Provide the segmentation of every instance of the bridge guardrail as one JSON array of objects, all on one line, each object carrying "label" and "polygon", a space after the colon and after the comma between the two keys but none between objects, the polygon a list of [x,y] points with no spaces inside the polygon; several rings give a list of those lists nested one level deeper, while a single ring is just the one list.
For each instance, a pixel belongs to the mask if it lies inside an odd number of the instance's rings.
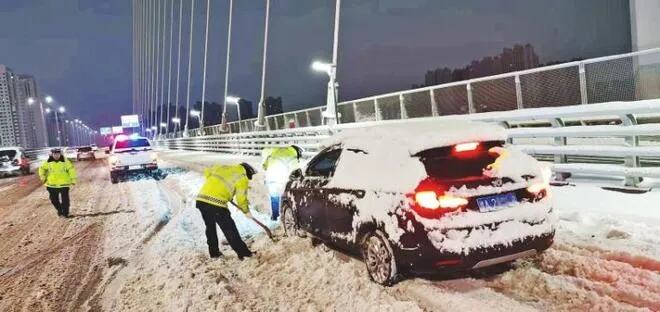
[{"label": "bridge guardrail", "polygon": [[[660,100],[646,100],[631,102],[613,102],[597,104],[526,109],[503,112],[494,112],[421,118],[405,120],[376,121],[344,124],[331,128],[324,126],[297,128],[280,130],[212,135],[196,137],[164,139],[156,141],[158,145],[165,148],[230,153],[250,155],[260,155],[262,148],[295,144],[305,148],[305,156],[311,156],[320,150],[322,141],[337,131],[347,128],[357,128],[386,123],[412,123],[430,120],[440,121],[457,119],[498,123],[508,128],[510,142],[531,154],[545,159],[552,157],[555,172],[624,177],[626,185],[635,186],[645,177],[660,177],[660,111]],[[646,118],[647,124],[638,124],[642,117]],[[566,126],[569,121],[578,126]]]},{"label": "bridge guardrail", "polygon": [[[418,118],[505,111],[530,108],[568,106],[615,101],[631,101],[660,98],[660,47],[629,53],[583,60],[484,77],[373,96],[339,103],[337,108],[341,124],[360,122]],[[315,126],[321,126],[323,122],[321,115],[324,107],[315,107],[307,109],[266,116],[266,125],[268,130],[288,129],[291,125],[297,128]],[[255,118],[228,123],[228,132],[233,133],[254,131]],[[218,124],[200,129],[188,130],[187,136],[210,135],[226,133]],[[180,131],[176,133],[170,133],[169,137],[182,137],[184,132]]]}]

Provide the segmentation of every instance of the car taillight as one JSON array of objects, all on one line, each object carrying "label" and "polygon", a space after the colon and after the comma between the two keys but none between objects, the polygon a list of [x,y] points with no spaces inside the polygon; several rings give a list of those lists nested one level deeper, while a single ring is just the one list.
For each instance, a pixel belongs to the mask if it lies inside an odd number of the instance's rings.
[{"label": "car taillight", "polygon": [[442,185],[432,178],[427,178],[419,184],[415,191],[413,209],[421,216],[429,218],[435,218],[440,217],[444,214],[465,207],[468,203],[468,199],[444,193],[446,192]]}]

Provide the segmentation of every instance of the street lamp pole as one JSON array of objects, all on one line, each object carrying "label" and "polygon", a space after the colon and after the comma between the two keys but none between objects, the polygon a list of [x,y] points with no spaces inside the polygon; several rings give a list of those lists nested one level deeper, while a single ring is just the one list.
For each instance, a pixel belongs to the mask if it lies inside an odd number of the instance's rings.
[{"label": "street lamp pole", "polygon": [[268,41],[268,33],[270,4],[270,0],[266,0],[265,28],[264,33],[263,55],[262,62],[261,92],[260,97],[258,108],[258,117],[257,122],[255,126],[258,130],[262,130],[266,128],[265,121],[265,88],[266,66],[267,55]]},{"label": "street lamp pole", "polygon": [[338,62],[338,42],[339,28],[340,14],[341,0],[336,0],[335,20],[334,25],[333,48],[332,66],[329,71],[329,78],[327,96],[325,117],[327,120],[327,124],[331,126],[336,125],[338,120],[337,111],[336,107],[338,94],[337,93],[336,70]]},{"label": "street lamp pole", "polygon": [[221,129],[226,131],[227,121],[226,117],[227,109],[227,104],[226,100],[228,91],[229,67],[231,42],[232,24],[233,0],[230,0],[229,3],[228,32],[227,40],[226,61],[225,75],[224,88],[224,96],[225,102],[223,106],[223,110],[221,120]]}]

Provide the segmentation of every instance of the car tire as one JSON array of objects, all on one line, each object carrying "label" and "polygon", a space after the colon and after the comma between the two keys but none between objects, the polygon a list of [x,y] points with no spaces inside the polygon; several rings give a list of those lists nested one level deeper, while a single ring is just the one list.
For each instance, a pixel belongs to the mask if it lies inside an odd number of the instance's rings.
[{"label": "car tire", "polygon": [[301,231],[296,217],[291,206],[285,202],[281,208],[281,215],[280,219],[282,223],[282,227],[284,231],[285,236],[290,237],[296,236],[300,237],[304,237],[304,233]]},{"label": "car tire", "polygon": [[111,183],[113,184],[117,184],[119,181],[117,176],[113,175],[111,175]]},{"label": "car tire", "polygon": [[362,255],[370,278],[373,281],[384,286],[391,286],[397,281],[398,273],[396,259],[388,239],[382,231],[377,230],[367,235],[362,244]]}]

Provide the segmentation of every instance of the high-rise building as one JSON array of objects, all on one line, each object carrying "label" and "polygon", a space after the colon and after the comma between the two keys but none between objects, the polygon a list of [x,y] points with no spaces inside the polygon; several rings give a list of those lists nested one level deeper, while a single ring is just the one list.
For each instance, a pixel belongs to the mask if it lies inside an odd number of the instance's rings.
[{"label": "high-rise building", "polygon": [[40,96],[36,81],[33,76],[25,75],[19,75],[16,81],[17,93],[17,105],[19,113],[19,124],[25,140],[23,145],[29,148],[48,147],[48,140],[46,132],[46,127],[43,109],[43,103],[40,102]]},{"label": "high-rise building", "polygon": [[19,128],[18,112],[16,106],[16,90],[14,86],[16,77],[14,73],[9,68],[4,65],[0,64],[0,146],[17,146],[21,144],[21,138]]},{"label": "high-rise building", "polygon": [[4,65],[0,65],[0,146],[20,146],[30,148],[44,147],[48,145],[47,141],[45,120],[43,115],[41,103],[36,81],[32,76],[16,74]]}]

